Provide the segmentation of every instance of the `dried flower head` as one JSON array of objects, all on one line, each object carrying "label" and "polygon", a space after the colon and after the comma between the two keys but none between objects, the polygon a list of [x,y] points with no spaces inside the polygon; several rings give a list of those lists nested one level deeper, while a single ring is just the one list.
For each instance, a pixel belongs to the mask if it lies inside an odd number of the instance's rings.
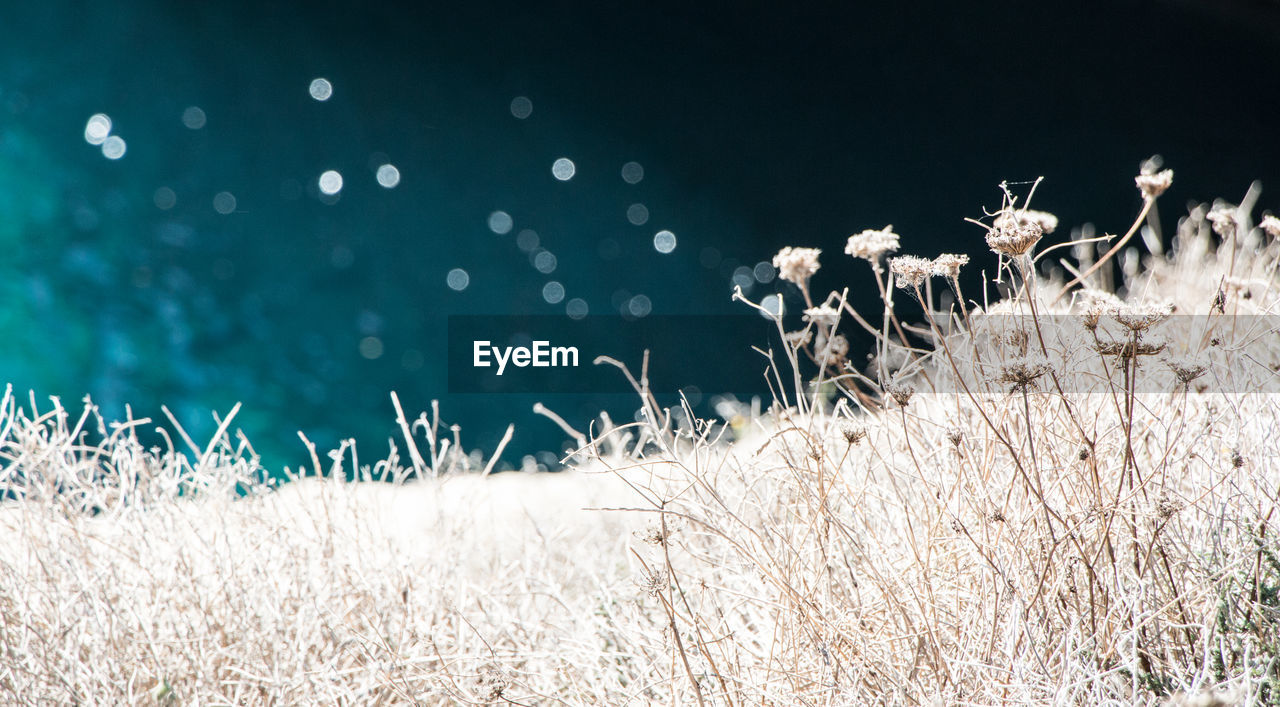
[{"label": "dried flower head", "polygon": [[867,433],[865,427],[857,427],[847,424],[842,427],[841,431],[844,438],[848,444],[853,445],[865,438]]},{"label": "dried flower head", "polygon": [[803,317],[804,321],[827,327],[835,326],[839,322],[841,311],[826,304],[825,304],[804,310]]},{"label": "dried flower head", "polygon": [[1082,324],[1087,330],[1092,331],[1096,330],[1101,316],[1125,305],[1123,301],[1112,293],[1099,290],[1084,290],[1080,295]]},{"label": "dried flower head", "polygon": [[1166,495],[1161,494],[1155,505],[1155,509],[1158,516],[1163,520],[1167,520],[1177,513],[1183,506]]},{"label": "dried flower head", "polygon": [[638,585],[641,590],[652,597],[657,597],[669,588],[669,579],[665,570],[644,570]]},{"label": "dried flower head", "polygon": [[954,280],[958,278],[960,268],[969,262],[969,256],[965,254],[953,254],[948,253],[940,255],[931,262],[930,267],[931,274],[935,276],[945,277],[949,279]]},{"label": "dried flower head", "polygon": [[1001,343],[1018,351],[1018,356],[1025,356],[1028,350],[1030,341],[1030,334],[1026,329],[1020,328],[1017,328],[1006,331],[999,335],[998,339]]},{"label": "dried flower head", "polygon": [[812,329],[807,328],[802,330],[790,332],[786,333],[786,339],[788,343],[797,348],[803,347],[807,345],[812,341],[813,335]]},{"label": "dried flower head", "polygon": [[1205,361],[1187,356],[1167,359],[1166,363],[1181,383],[1187,385],[1204,374],[1209,367]]},{"label": "dried flower head", "polygon": [[888,225],[881,230],[869,229],[849,237],[845,249],[846,254],[875,263],[885,254],[897,251],[900,246],[899,235],[893,232],[892,225]]},{"label": "dried flower head", "polygon": [[1044,234],[1054,233],[1059,224],[1059,219],[1053,214],[1048,212],[1029,209],[1015,209],[1002,211],[994,221],[993,226],[998,229],[1008,229],[1034,224],[1039,225]]},{"label": "dried flower head", "polygon": [[839,361],[843,360],[847,354],[849,349],[849,344],[846,338],[840,334],[835,334],[829,337],[819,337],[818,348],[818,359],[820,360],[826,357]]},{"label": "dried flower head", "polygon": [[1169,304],[1143,304],[1137,305],[1127,304],[1112,309],[1111,316],[1116,322],[1134,332],[1144,331],[1172,316],[1173,307]]},{"label": "dried flower head", "polygon": [[498,668],[491,666],[487,666],[476,679],[476,695],[484,704],[498,701],[502,696],[510,682],[506,675]]},{"label": "dried flower head", "polygon": [[1267,214],[1262,219],[1259,225],[1264,231],[1273,237],[1280,238],[1280,218],[1272,214]]},{"label": "dried flower head", "polygon": [[1145,198],[1152,199],[1160,196],[1171,186],[1173,177],[1173,170],[1168,169],[1157,172],[1145,171],[1136,177],[1135,182]]},{"label": "dried flower head", "polygon": [[821,250],[814,248],[794,248],[788,246],[779,251],[773,258],[772,263],[780,278],[794,283],[805,288],[811,276],[817,272],[820,266],[818,260]]},{"label": "dried flower head", "polygon": [[986,242],[994,253],[1010,256],[1021,256],[1030,252],[1043,236],[1043,229],[1039,224],[1033,222],[1025,224],[1004,228],[991,228],[986,237]]},{"label": "dried flower head", "polygon": [[904,289],[917,289],[930,274],[932,265],[931,261],[917,256],[907,255],[894,258],[890,260],[890,268],[895,277],[895,281],[898,287]]},{"label": "dried flower head", "polygon": [[633,533],[641,542],[652,545],[659,546],[666,544],[671,534],[670,528],[665,531],[661,525],[657,523],[651,523],[645,527],[643,531],[637,531]]},{"label": "dried flower head", "polygon": [[1096,331],[1098,325],[1101,317],[1107,310],[1104,306],[1095,303],[1088,306],[1081,312],[1081,322],[1084,328],[1091,332]]},{"label": "dried flower head", "polygon": [[1051,371],[1051,366],[1043,356],[1026,356],[1013,359],[1002,366],[998,380],[1012,385],[1014,390],[1025,390],[1033,384],[1035,380]]},{"label": "dried flower head", "polygon": [[961,429],[957,427],[951,427],[947,432],[947,440],[954,446],[958,448],[963,440],[963,433]]},{"label": "dried flower head", "polygon": [[915,391],[914,387],[904,383],[895,382],[890,383],[885,387],[885,391],[889,394],[900,407],[906,407]]},{"label": "dried flower head", "polygon": [[1136,346],[1130,340],[1120,341],[1111,340],[1094,343],[1093,347],[1097,352],[1105,356],[1112,356],[1117,357],[1123,362],[1137,356],[1151,356],[1163,352],[1167,347],[1167,342],[1162,340],[1146,341],[1139,341]]},{"label": "dried flower head", "polygon": [[1214,204],[1205,217],[1210,223],[1213,231],[1223,238],[1229,238],[1235,233],[1239,225],[1236,213],[1236,206],[1220,202]]}]

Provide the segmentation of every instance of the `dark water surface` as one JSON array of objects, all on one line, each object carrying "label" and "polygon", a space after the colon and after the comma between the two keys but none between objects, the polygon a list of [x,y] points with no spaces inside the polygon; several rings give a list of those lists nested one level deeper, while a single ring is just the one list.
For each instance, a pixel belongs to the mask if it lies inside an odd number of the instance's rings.
[{"label": "dark water surface", "polygon": [[[1131,180],[1139,160],[1159,152],[1179,176],[1161,208],[1170,223],[1188,199],[1240,198],[1253,178],[1264,182],[1263,206],[1280,205],[1280,28],[1273,3],[1079,3],[1063,9],[985,2],[958,13],[948,4],[891,12],[848,4],[544,3],[94,3],[55,1],[7,6],[0,35],[0,380],[74,401],[89,392],[110,416],[158,414],[166,403],[197,438],[215,428],[209,411],[244,401],[239,422],[272,467],[303,461],[298,428],[324,447],[355,436],[368,460],[394,432],[388,392],[396,389],[411,415],[440,397],[446,419],[462,424],[464,445],[492,447],[510,420],[518,425],[507,459],[558,446],[562,433],[528,410],[541,399],[580,425],[604,405],[625,419],[635,406],[621,396],[448,395],[443,359],[448,314],[740,313],[728,298],[734,276],[757,297],[782,290],[764,263],[783,244],[824,248],[818,289],[846,285],[863,301],[875,289],[841,249],[848,233],[893,222],[908,252],[983,251],[978,231],[961,220],[998,204],[997,182],[1047,177],[1037,201],[1072,227],[1091,220],[1102,230],[1124,229],[1140,204]],[[96,113],[110,118],[108,136],[85,131]],[[316,78],[327,80],[332,96],[316,101],[309,90]],[[558,179],[552,168],[561,157],[573,162],[572,177]]]}]

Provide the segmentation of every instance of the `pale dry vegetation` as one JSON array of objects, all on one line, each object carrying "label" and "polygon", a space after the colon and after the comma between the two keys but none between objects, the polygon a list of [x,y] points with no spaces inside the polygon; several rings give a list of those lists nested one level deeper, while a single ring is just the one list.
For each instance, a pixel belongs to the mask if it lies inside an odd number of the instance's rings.
[{"label": "pale dry vegetation", "polygon": [[[230,431],[231,416],[206,449],[181,438],[163,449],[143,449],[134,432],[152,421],[105,425],[90,406],[83,415],[6,395],[0,410],[0,533],[0,700],[19,703],[354,704],[1157,704],[1280,703],[1280,381],[1279,220],[1251,221],[1255,191],[1242,204],[1196,207],[1181,219],[1166,253],[1156,233],[1141,231],[1169,175],[1147,169],[1139,179],[1143,210],[1124,236],[1094,239],[1079,233],[1050,246],[1056,220],[1005,191],[1000,209],[972,228],[1002,259],[998,280],[967,301],[956,276],[967,257],[885,259],[901,245],[890,228],[854,235],[845,252],[867,261],[885,306],[874,314],[848,307],[846,291],[815,302],[809,287],[820,253],[789,248],[774,261],[807,301],[807,323],[774,358],[778,401],[733,431],[660,408],[637,379],[646,422],[615,427],[605,419],[569,460],[573,470],[555,475],[473,473],[436,420],[401,421],[406,452],[367,466],[348,445],[307,467],[308,478],[276,487],[262,482],[250,445]],[[860,367],[840,333],[856,327],[875,335],[876,356]],[[821,373],[810,382],[791,373],[805,359]],[[1143,261],[1130,245],[1141,233],[1149,254]]]}]

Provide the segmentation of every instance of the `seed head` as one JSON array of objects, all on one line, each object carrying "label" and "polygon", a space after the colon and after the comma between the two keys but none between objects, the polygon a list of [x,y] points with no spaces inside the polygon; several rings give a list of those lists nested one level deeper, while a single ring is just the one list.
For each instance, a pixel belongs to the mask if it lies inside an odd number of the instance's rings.
[{"label": "seed head", "polygon": [[1115,321],[1134,332],[1144,331],[1170,317],[1173,309],[1171,304],[1148,304],[1136,305],[1126,304],[1114,309],[1111,314]]},{"label": "seed head", "polygon": [[806,287],[811,276],[817,272],[820,266],[818,260],[821,250],[814,248],[801,248],[785,247],[774,256],[772,263],[782,279],[792,282],[802,287]]},{"label": "seed head", "polygon": [[842,429],[842,434],[847,443],[851,445],[856,444],[866,437],[866,431],[865,427],[855,427],[851,425],[845,425]]},{"label": "seed head", "polygon": [[1145,170],[1135,178],[1135,182],[1145,198],[1152,199],[1159,197],[1171,186],[1173,178],[1173,170],[1166,169],[1162,171]]},{"label": "seed head", "polygon": [[1086,308],[1081,314],[1081,322],[1084,327],[1091,332],[1096,331],[1100,319],[1105,310],[1101,306],[1094,304]]},{"label": "seed head", "polygon": [[667,544],[670,534],[669,528],[665,533],[661,525],[654,523],[649,525],[642,531],[638,531],[634,534],[638,539],[647,544],[659,546]]},{"label": "seed head", "polygon": [[1030,222],[1025,224],[997,228],[993,227],[986,236],[986,242],[993,252],[1004,255],[1013,256],[1021,256],[1029,253],[1043,236],[1043,229],[1038,223]]},{"label": "seed head", "polygon": [[1020,210],[1007,210],[1001,213],[995,220],[993,226],[998,229],[1009,229],[1015,227],[1025,226],[1033,223],[1040,226],[1044,234],[1049,234],[1055,232],[1060,220],[1053,214],[1048,212],[1028,209]]},{"label": "seed head", "polygon": [[1206,371],[1208,367],[1204,361],[1190,357],[1169,358],[1166,363],[1181,383],[1186,385],[1203,375]]},{"label": "seed head", "polygon": [[849,343],[843,335],[835,334],[828,337],[819,337],[818,348],[819,348],[818,357],[820,360],[827,356],[838,361],[843,360],[847,354],[849,349]]},{"label": "seed head", "polygon": [[803,347],[809,344],[813,337],[813,331],[809,328],[801,330],[787,333],[786,338],[787,342],[797,348]]},{"label": "seed head", "polygon": [[890,268],[895,277],[895,281],[898,287],[904,289],[913,289],[919,287],[930,274],[932,265],[931,261],[917,256],[908,255],[894,258],[890,260]]},{"label": "seed head", "polygon": [[998,381],[1011,384],[1014,390],[1025,390],[1031,386],[1036,379],[1051,371],[1051,366],[1043,356],[1024,356],[1012,360],[1003,366]]},{"label": "seed head", "polygon": [[886,386],[885,390],[892,397],[899,407],[906,407],[915,391],[914,387],[904,383],[892,382]]},{"label": "seed head", "polygon": [[666,571],[662,570],[651,570],[643,572],[639,586],[645,593],[652,597],[658,596],[668,589],[669,585],[669,580]]},{"label": "seed head", "polygon": [[1017,350],[1019,356],[1026,356],[1030,341],[1030,335],[1026,329],[1016,328],[1003,333],[1000,337],[1002,343]]},{"label": "seed head", "polygon": [[899,235],[893,232],[892,225],[888,225],[881,230],[869,229],[849,237],[845,249],[846,254],[875,263],[885,254],[897,251],[900,246]]},{"label": "seed head", "polygon": [[1235,233],[1239,225],[1236,215],[1236,207],[1232,205],[1223,203],[1216,203],[1204,217],[1210,222],[1213,231],[1223,238],[1229,238]]},{"label": "seed head", "polygon": [[476,680],[477,694],[481,700],[486,703],[497,702],[501,697],[511,681],[497,668],[488,665]]},{"label": "seed head", "polygon": [[1097,342],[1093,347],[1097,352],[1105,356],[1115,356],[1123,361],[1138,356],[1152,356],[1163,352],[1167,346],[1167,342],[1158,340],[1154,341],[1139,341],[1135,347],[1131,341],[1118,341]]},{"label": "seed head", "polygon": [[949,253],[940,255],[931,262],[930,267],[930,273],[935,276],[945,277],[949,279],[954,280],[958,278],[960,268],[969,262],[969,256],[966,254],[952,254]]},{"label": "seed head", "polygon": [[1265,232],[1275,238],[1280,238],[1280,219],[1276,215],[1266,214],[1262,219],[1259,225]]},{"label": "seed head", "polygon": [[840,310],[834,308],[828,305],[824,304],[817,307],[813,307],[805,310],[803,317],[804,321],[813,323],[822,326],[831,327],[836,325],[839,321],[841,315]]}]

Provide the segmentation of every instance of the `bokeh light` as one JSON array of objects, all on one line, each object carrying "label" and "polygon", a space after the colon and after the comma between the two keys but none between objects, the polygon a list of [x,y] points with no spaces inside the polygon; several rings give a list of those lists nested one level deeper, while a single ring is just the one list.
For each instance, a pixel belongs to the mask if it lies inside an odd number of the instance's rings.
[{"label": "bokeh light", "polygon": [[171,209],[176,205],[177,199],[176,193],[170,187],[159,187],[153,194],[153,202],[158,209],[165,210]]},{"label": "bokeh light", "polygon": [[379,166],[376,172],[376,179],[379,185],[387,189],[395,188],[399,184],[401,176],[399,170],[395,165],[387,163]]},{"label": "bokeh light", "polygon": [[628,184],[637,184],[644,179],[644,168],[637,162],[632,161],[624,164],[621,169],[621,178]]},{"label": "bokeh light", "polygon": [[523,252],[530,253],[534,251],[538,248],[540,241],[538,234],[534,231],[530,229],[523,229],[517,234],[516,243],[518,248]]},{"label": "bokeh light", "polygon": [[636,203],[629,206],[626,213],[627,218],[630,223],[637,226],[643,225],[649,221],[649,210],[643,203]]},{"label": "bokeh light", "polygon": [[573,178],[576,172],[576,166],[573,161],[564,157],[562,157],[555,160],[552,166],[552,173],[555,178],[560,181],[567,181]]},{"label": "bokeh light", "polygon": [[364,359],[375,360],[381,357],[384,352],[384,345],[380,338],[375,336],[367,336],[362,338],[359,344],[359,353]]},{"label": "bokeh light", "polygon": [[111,119],[105,114],[100,113],[91,116],[86,125],[84,133],[84,138],[90,145],[102,145],[107,139],[110,133],[112,125]]},{"label": "bokeh light", "polygon": [[554,254],[546,250],[541,250],[536,252],[533,258],[534,267],[540,272],[544,274],[549,274],[555,271],[558,263],[557,258]]},{"label": "bokeh light", "polygon": [[637,294],[629,299],[627,303],[627,313],[636,317],[644,317],[651,313],[652,309],[652,304],[650,298],[643,294]]},{"label": "bokeh light", "polygon": [[311,97],[317,101],[323,102],[328,100],[332,97],[333,89],[331,82],[324,78],[316,78],[310,83],[309,90]]},{"label": "bokeh light", "polygon": [[522,120],[527,119],[531,114],[533,110],[533,106],[532,102],[528,97],[522,96],[517,96],[510,102],[510,112],[516,118]]},{"label": "bokeh light", "polygon": [[108,159],[113,160],[121,159],[125,155],[127,148],[126,142],[119,136],[112,135],[106,138],[101,147],[103,155]]},{"label": "bokeh light", "polygon": [[199,106],[190,106],[185,109],[182,116],[182,121],[185,127],[192,130],[199,130],[205,126],[207,119],[205,112]]},{"label": "bokeh light", "polygon": [[336,195],[343,189],[343,177],[337,170],[327,170],[321,174],[318,180],[318,186],[322,194],[331,196]]},{"label": "bokeh light", "polygon": [[766,312],[760,312],[761,316],[767,316],[766,313],[776,316],[782,313],[783,302],[780,296],[776,294],[769,294],[762,299],[760,305]]},{"label": "bokeh light", "polygon": [[664,254],[669,254],[675,250],[677,243],[677,239],[673,232],[666,230],[661,230],[655,234],[653,241],[654,247],[657,252]]},{"label": "bokeh light", "polygon": [[584,318],[589,312],[589,308],[587,302],[581,298],[573,298],[568,301],[566,305],[566,314],[572,319],[576,320]]},{"label": "bokeh light", "polygon": [[561,283],[557,281],[550,281],[544,285],[542,292],[542,296],[545,301],[550,304],[556,304],[562,301],[565,296],[565,289]]},{"label": "bokeh light", "polygon": [[237,207],[237,199],[231,192],[223,191],[216,194],[213,199],[213,206],[216,212],[223,215],[228,215],[234,212]]},{"label": "bokeh light", "polygon": [[505,211],[498,210],[491,213],[488,218],[488,228],[494,233],[500,235],[504,235],[510,232],[514,225],[512,217]]},{"label": "bokeh light", "polygon": [[470,277],[467,271],[461,268],[453,268],[448,273],[446,277],[446,284],[452,290],[461,292],[469,286],[470,281]]}]

